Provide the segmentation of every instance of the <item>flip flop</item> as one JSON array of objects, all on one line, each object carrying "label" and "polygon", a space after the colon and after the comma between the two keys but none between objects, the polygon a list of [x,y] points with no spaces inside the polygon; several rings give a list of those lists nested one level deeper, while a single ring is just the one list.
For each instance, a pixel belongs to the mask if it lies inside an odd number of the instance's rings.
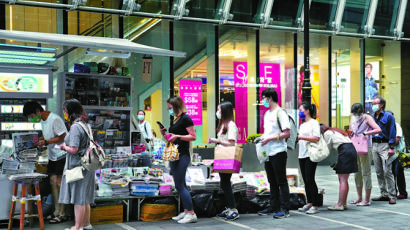
[{"label": "flip flop", "polygon": [[351,204],[357,204],[363,201],[361,200],[354,200],[349,203]]},{"label": "flip flop", "polygon": [[357,203],[356,206],[370,206],[371,204],[371,202],[365,203],[359,202],[361,203]]},{"label": "flip flop", "polygon": [[65,216],[59,216],[55,217],[53,219],[49,220],[49,224],[57,224],[62,223],[67,221],[69,219]]}]

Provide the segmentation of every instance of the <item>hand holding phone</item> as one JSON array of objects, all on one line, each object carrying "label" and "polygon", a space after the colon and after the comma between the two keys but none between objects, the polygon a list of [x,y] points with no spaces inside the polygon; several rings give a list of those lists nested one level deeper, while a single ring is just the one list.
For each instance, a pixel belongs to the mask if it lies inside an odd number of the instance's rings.
[{"label": "hand holding phone", "polygon": [[166,132],[166,128],[165,127],[161,122],[157,121],[157,123],[159,126],[161,130],[165,130]]}]

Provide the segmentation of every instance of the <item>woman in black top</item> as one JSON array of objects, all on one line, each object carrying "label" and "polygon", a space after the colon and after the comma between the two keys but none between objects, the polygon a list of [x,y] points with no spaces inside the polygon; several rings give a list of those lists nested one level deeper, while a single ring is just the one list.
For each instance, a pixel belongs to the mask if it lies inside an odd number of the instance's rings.
[{"label": "woman in black top", "polygon": [[[178,144],[179,160],[170,162],[171,172],[174,179],[175,186],[181,197],[184,208],[184,212],[171,219],[178,221],[178,223],[193,223],[197,221],[197,217],[195,213],[194,214],[192,199],[189,192],[186,187],[185,182],[186,171],[190,162],[190,141],[196,141],[196,135],[193,122],[191,118],[186,113],[185,105],[182,99],[178,96],[176,96],[167,100],[170,115],[174,117],[174,118],[169,129],[169,134],[168,141],[173,142],[176,146]],[[162,135],[165,135],[165,128],[161,130]]]}]

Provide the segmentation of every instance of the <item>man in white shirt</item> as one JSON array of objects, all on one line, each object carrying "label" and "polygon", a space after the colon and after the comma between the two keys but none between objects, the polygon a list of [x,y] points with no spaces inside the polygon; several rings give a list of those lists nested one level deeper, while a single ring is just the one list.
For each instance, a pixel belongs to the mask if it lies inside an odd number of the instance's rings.
[{"label": "man in white shirt", "polygon": [[63,143],[65,137],[67,133],[67,130],[63,120],[57,115],[49,111],[45,111],[39,103],[34,101],[29,101],[24,106],[23,111],[23,115],[27,117],[30,122],[41,123],[44,138],[37,143],[38,146],[47,146],[49,162],[47,168],[47,172],[49,175],[55,209],[54,214],[54,218],[50,220],[50,224],[55,224],[63,222],[67,220],[65,216],[63,204],[58,204],[59,194],[63,172],[64,170],[66,158],[66,152],[60,149],[57,145]]},{"label": "man in white shirt", "polygon": [[285,218],[290,216],[289,212],[290,208],[289,193],[289,188],[286,175],[287,149],[286,139],[290,137],[290,126],[288,114],[278,105],[278,93],[272,88],[268,88],[262,91],[262,105],[269,109],[264,116],[264,133],[261,138],[261,142],[264,150],[269,157],[265,164],[265,168],[270,186],[270,206],[264,210],[257,213],[260,215],[265,215],[270,213],[274,213],[273,218]]}]

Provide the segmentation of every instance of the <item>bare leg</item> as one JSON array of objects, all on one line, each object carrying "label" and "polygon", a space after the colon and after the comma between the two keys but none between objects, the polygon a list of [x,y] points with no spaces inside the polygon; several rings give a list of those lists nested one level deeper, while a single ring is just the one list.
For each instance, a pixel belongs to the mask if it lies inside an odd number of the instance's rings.
[{"label": "bare leg", "polygon": [[75,224],[74,229],[79,229],[83,227],[83,220],[85,215],[86,209],[86,205],[76,205],[74,206],[75,216]]},{"label": "bare leg", "polygon": [[355,203],[358,203],[362,201],[363,200],[362,197],[362,193],[363,187],[356,187],[357,191],[357,196],[358,194],[357,200],[356,198]]},{"label": "bare leg", "polygon": [[370,202],[371,192],[373,190],[369,189],[366,189],[365,194],[365,202],[368,203]]},{"label": "bare leg", "polygon": [[[57,183],[58,197],[60,192],[61,187],[62,177],[63,176],[59,175],[57,177]],[[59,204],[59,215],[61,216],[65,216],[65,208],[64,204]],[[58,199],[57,200],[58,202]]]},{"label": "bare leg", "polygon": [[51,175],[50,178],[50,185],[51,185],[53,201],[55,209],[54,212],[54,216],[58,216],[60,212],[60,206],[58,202],[59,198],[59,190],[57,180],[57,175]]},{"label": "bare leg", "polygon": [[338,174],[339,180],[339,199],[337,205],[338,206],[342,206],[346,205],[346,202],[348,194],[349,187],[348,182],[349,174]]},{"label": "bare leg", "polygon": [[90,205],[88,204],[86,205],[85,206],[85,212],[83,221],[83,225],[81,226],[86,226],[90,225]]}]

